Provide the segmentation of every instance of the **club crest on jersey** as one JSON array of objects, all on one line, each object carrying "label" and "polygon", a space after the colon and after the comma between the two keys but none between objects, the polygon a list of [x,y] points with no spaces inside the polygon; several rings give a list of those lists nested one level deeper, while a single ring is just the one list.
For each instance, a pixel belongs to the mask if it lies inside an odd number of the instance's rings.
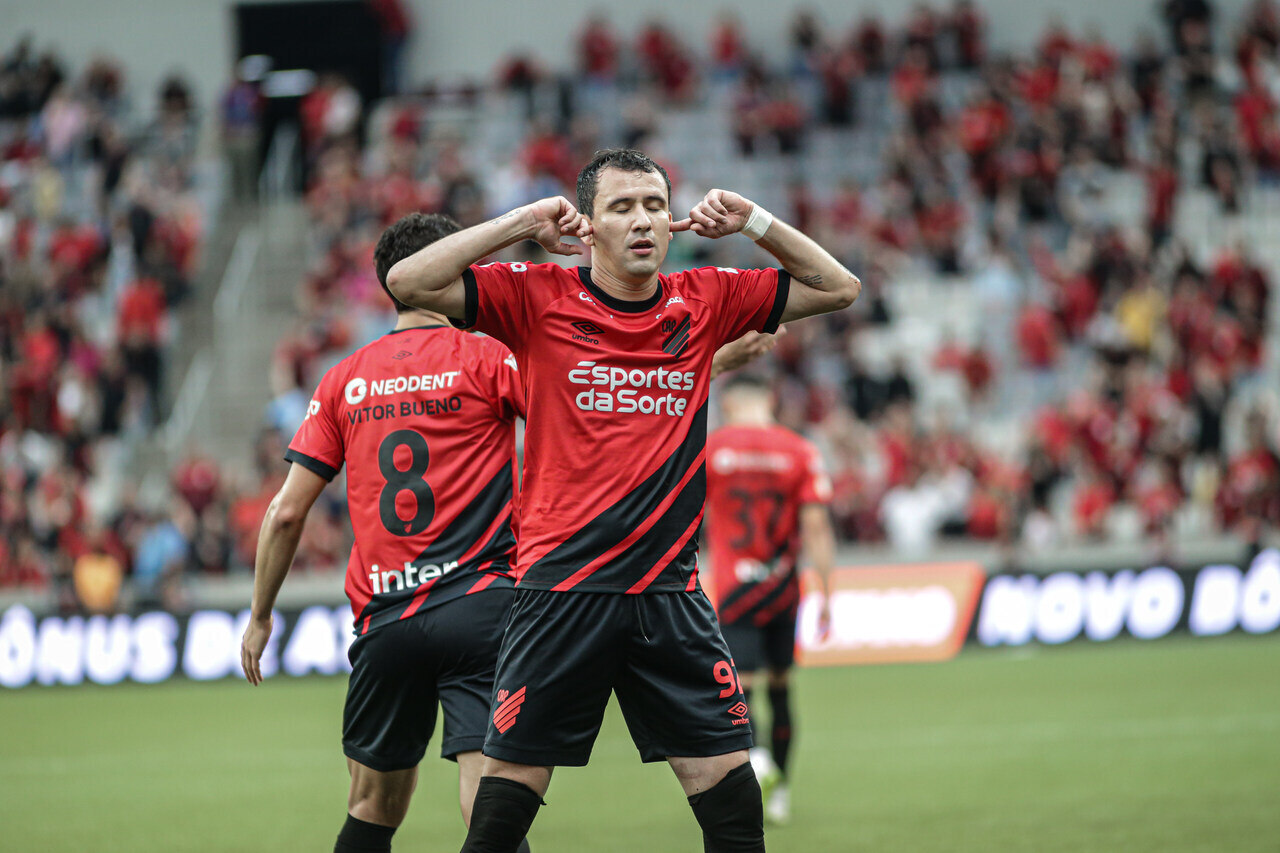
[{"label": "club crest on jersey", "polygon": [[573,328],[578,331],[571,336],[575,340],[593,344],[599,344],[599,340],[596,336],[600,335],[605,330],[597,325],[588,321],[576,321],[571,324]]},{"label": "club crest on jersey", "polygon": [[[671,328],[670,332],[663,342],[662,351],[674,357],[678,357],[686,348],[689,343],[692,320],[691,316],[687,316]],[[663,322],[663,331],[667,331],[667,321]]]}]

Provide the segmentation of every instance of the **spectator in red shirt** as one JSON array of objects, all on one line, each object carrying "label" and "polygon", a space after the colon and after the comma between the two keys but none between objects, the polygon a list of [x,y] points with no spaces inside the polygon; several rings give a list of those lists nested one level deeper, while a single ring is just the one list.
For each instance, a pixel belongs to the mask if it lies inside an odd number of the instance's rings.
[{"label": "spectator in red shirt", "polygon": [[1102,538],[1105,534],[1108,515],[1115,501],[1114,490],[1105,477],[1091,462],[1085,462],[1081,467],[1081,474],[1072,504],[1072,513],[1077,532],[1081,536],[1093,539]]},{"label": "spectator in red shirt", "polygon": [[716,71],[722,74],[731,74],[737,72],[747,59],[747,50],[741,29],[740,17],[730,11],[721,15],[712,32],[710,46],[711,59]]},{"label": "spectator in red shirt", "polygon": [[1058,324],[1050,311],[1042,305],[1029,303],[1023,308],[1016,325],[1016,337],[1024,365],[1039,370],[1050,369],[1057,366],[1061,345],[1061,335]]},{"label": "spectator in red shirt", "polygon": [[118,332],[128,374],[140,378],[147,388],[152,420],[157,421],[159,417],[158,404],[162,378],[161,346],[166,324],[165,301],[162,286],[152,278],[142,278],[134,281],[125,291],[121,298],[118,311]]},{"label": "spectator in red shirt", "polygon": [[578,37],[578,47],[579,67],[587,76],[604,81],[613,79],[617,70],[618,42],[607,20],[599,15],[590,16]]}]

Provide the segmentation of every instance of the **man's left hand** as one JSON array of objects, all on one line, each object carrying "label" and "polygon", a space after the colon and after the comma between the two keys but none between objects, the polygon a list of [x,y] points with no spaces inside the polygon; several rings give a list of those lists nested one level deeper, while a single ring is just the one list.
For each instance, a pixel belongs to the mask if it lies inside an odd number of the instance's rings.
[{"label": "man's left hand", "polygon": [[700,236],[715,239],[741,231],[754,206],[751,201],[734,192],[718,189],[711,189],[702,201],[692,208],[688,218],[673,222],[670,228],[671,232],[675,232],[688,230]]}]

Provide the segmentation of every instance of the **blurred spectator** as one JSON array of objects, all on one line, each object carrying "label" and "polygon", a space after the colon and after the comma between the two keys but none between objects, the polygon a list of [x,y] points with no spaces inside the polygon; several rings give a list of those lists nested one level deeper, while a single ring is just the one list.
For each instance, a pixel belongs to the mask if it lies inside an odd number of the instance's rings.
[{"label": "blurred spectator", "polygon": [[167,512],[155,514],[136,546],[133,556],[133,588],[139,604],[155,603],[172,610],[178,601],[179,585],[190,555],[190,538],[192,531],[192,515],[183,505],[171,504]]},{"label": "blurred spectator", "polygon": [[246,78],[246,64],[243,59],[237,66],[235,79],[222,100],[222,143],[231,174],[232,195],[235,200],[242,203],[253,201],[257,196],[261,123],[264,100],[257,81]]},{"label": "blurred spectator", "polygon": [[598,14],[588,18],[578,37],[578,61],[580,70],[589,77],[599,82],[610,80],[617,74],[618,42],[607,20]]}]

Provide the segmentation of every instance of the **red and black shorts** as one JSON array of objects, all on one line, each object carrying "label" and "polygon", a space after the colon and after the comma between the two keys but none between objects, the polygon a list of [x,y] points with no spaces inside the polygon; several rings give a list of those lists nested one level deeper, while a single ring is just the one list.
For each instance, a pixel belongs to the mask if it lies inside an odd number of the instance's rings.
[{"label": "red and black shorts", "polygon": [[763,625],[756,625],[747,618],[731,624],[722,624],[721,629],[740,671],[751,673],[764,669],[775,672],[787,671],[794,666],[797,618],[795,611],[791,610],[774,617]]},{"label": "red and black shorts", "polygon": [[485,754],[505,761],[534,766],[581,766],[587,763],[612,691],[616,694],[631,736],[644,762],[658,761],[673,756],[713,756],[751,748],[754,742],[739,681],[712,607],[702,591],[637,594],[550,591],[518,588],[500,653]]},{"label": "red and black shorts", "polygon": [[514,593],[511,587],[497,587],[460,597],[405,619],[387,624],[355,639],[348,653],[352,666],[343,718],[343,745],[346,756],[377,771],[389,772],[418,766],[434,730],[439,705],[445,711],[441,755],[452,760],[458,753],[480,749],[484,743],[498,651]]}]

